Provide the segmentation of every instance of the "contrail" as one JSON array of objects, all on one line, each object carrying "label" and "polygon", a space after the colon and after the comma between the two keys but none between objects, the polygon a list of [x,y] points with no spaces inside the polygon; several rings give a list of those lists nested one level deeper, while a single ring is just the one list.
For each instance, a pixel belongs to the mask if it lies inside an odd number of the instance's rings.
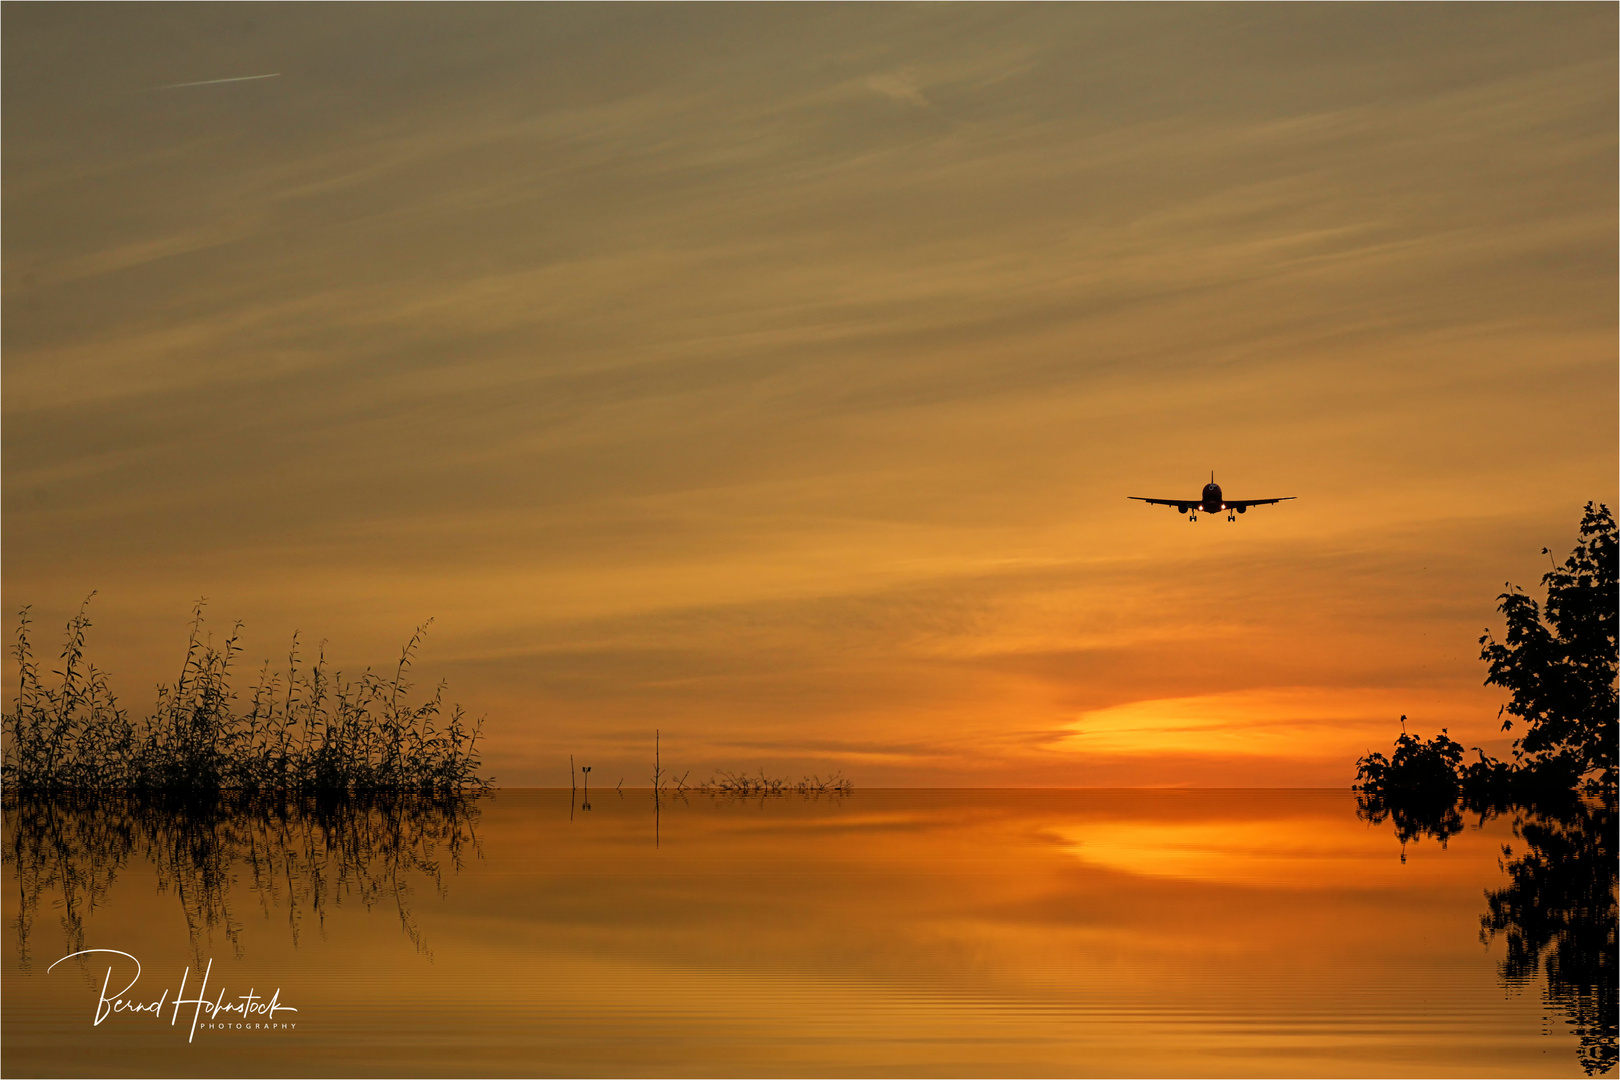
[{"label": "contrail", "polygon": [[259,75],[225,78],[165,85],[156,89],[164,89],[183,88],[246,81],[251,81],[279,77],[281,73],[272,73]]}]

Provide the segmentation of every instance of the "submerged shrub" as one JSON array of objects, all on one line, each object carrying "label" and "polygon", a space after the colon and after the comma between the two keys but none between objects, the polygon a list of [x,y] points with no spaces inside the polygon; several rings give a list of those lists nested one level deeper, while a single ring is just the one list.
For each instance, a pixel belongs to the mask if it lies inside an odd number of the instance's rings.
[{"label": "submerged shrub", "polygon": [[240,650],[240,622],[218,648],[204,632],[203,604],[196,605],[182,670],[174,684],[160,687],[154,713],[137,722],[116,704],[104,673],[85,658],[88,599],[68,624],[58,687],[45,686],[33,655],[28,608],[22,610],[13,651],[20,679],[12,710],[3,714],[4,747],[0,762],[8,791],[408,791],[444,793],[486,788],[476,747],[482,722],[469,722],[458,705],[445,712],[442,682],[424,703],[408,704],[410,670],[427,624],[410,637],[391,678],[366,670],[356,683],[329,669],[322,650],[311,665],[301,663],[296,634],[285,672],[273,672],[267,661],[244,704],[232,686],[232,670]]},{"label": "submerged shrub", "polygon": [[1458,768],[1464,749],[1442,730],[1440,734],[1425,743],[1404,730],[1397,740],[1392,761],[1380,753],[1371,753],[1358,760],[1356,789],[1387,798],[1418,799],[1450,802],[1455,799],[1458,789]]}]

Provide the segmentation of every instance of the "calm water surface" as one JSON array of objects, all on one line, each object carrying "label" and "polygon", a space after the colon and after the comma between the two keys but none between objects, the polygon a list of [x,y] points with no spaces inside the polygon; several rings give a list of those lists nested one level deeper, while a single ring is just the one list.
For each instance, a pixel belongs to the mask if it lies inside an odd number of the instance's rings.
[{"label": "calm water surface", "polygon": [[[135,811],[119,806],[11,808],[6,820],[3,1068],[8,1075],[1441,1075],[1580,1076],[1613,1063],[1613,864],[1580,903],[1599,906],[1607,942],[1572,941],[1565,912],[1561,957],[1564,985],[1607,971],[1608,991],[1552,986],[1509,947],[1536,947],[1538,930],[1514,936],[1515,903],[1544,921],[1573,900],[1509,897],[1506,929],[1482,940],[1482,918],[1538,836],[1514,813],[1464,827],[1443,846],[1432,837],[1402,843],[1396,824],[1359,818],[1353,796],[1338,792],[859,791],[848,797],[664,800],[656,813],[650,792],[592,792],[589,810],[570,792],[508,790],[466,806],[388,804],[304,809],[293,814]],[[278,1028],[237,1028],[241,1015],[171,1014],[184,974],[191,999],[208,964],[208,1000],[279,993]],[[163,1000],[163,1013],[120,1012],[93,1023],[105,980],[111,998],[135,975],[133,960],[101,952],[49,965],[77,949],[121,950],[143,966],[127,1001]]]}]

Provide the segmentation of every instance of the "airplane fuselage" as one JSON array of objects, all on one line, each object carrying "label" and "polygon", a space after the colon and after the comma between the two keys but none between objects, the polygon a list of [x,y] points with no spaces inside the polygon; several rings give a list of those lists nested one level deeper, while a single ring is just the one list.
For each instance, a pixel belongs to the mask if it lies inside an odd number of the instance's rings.
[{"label": "airplane fuselage", "polygon": [[1213,514],[1225,512],[1231,521],[1236,521],[1236,515],[1245,514],[1251,506],[1268,505],[1291,500],[1293,496],[1253,499],[1235,499],[1227,502],[1220,486],[1215,481],[1212,473],[1210,482],[1203,486],[1200,496],[1195,500],[1188,500],[1129,496],[1129,498],[1153,504],[1172,507],[1195,522],[1199,513]]}]

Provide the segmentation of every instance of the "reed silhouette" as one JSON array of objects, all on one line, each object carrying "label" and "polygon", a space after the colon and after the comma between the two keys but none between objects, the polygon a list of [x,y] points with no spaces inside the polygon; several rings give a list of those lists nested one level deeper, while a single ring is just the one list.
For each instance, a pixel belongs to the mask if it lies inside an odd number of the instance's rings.
[{"label": "reed silhouette", "polygon": [[478,795],[425,795],[409,793],[351,793],[343,796],[233,793],[200,797],[158,793],[109,795],[81,792],[11,795],[5,799],[4,858],[14,866],[19,898],[14,920],[21,970],[31,970],[31,945],[42,910],[55,913],[66,947],[56,956],[85,948],[85,920],[107,901],[112,885],[133,860],[144,860],[156,870],[159,890],[173,894],[185,915],[193,953],[200,957],[204,941],[220,933],[240,953],[241,923],[232,909],[240,885],[248,888],[264,910],[283,909],[295,946],[308,917],[323,923],[328,905],[356,900],[367,909],[391,903],[406,935],[421,952],[431,956],[409,905],[416,881],[444,889],[446,870],[457,871],[477,850]]},{"label": "reed silhouette", "polygon": [[273,672],[267,660],[244,700],[232,684],[240,649],[240,621],[217,648],[204,628],[203,602],[196,604],[181,671],[174,684],[160,687],[155,711],[138,721],[117,704],[105,673],[86,658],[89,597],[68,624],[56,686],[47,686],[33,652],[28,607],[21,610],[13,650],[19,681],[12,710],[3,714],[5,743],[0,765],[6,790],[16,792],[363,792],[406,791],[443,794],[486,789],[477,747],[482,721],[468,721],[459,705],[444,709],[442,681],[428,700],[410,705],[410,670],[429,623],[417,629],[405,646],[391,677],[366,671],[352,683],[329,668],[322,647],[311,665],[301,661],[296,633],[284,672]]}]

